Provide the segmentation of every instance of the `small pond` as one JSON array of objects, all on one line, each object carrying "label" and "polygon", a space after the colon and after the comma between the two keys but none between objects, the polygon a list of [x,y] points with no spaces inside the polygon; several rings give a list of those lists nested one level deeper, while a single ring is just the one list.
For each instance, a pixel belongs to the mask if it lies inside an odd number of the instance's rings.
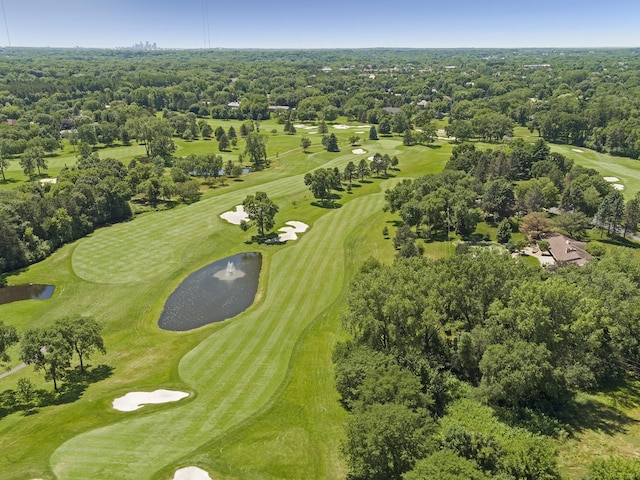
[{"label": "small pond", "polygon": [[56,286],[39,284],[29,284],[27,285],[8,286],[6,287],[0,288],[0,305],[17,301],[33,299],[42,300],[49,299],[53,294]]},{"label": "small pond", "polygon": [[252,305],[257,291],[262,258],[260,253],[242,253],[215,262],[189,275],[168,298],[158,324],[160,328],[173,331],[184,331],[197,328],[215,322],[219,322],[237,315]]}]

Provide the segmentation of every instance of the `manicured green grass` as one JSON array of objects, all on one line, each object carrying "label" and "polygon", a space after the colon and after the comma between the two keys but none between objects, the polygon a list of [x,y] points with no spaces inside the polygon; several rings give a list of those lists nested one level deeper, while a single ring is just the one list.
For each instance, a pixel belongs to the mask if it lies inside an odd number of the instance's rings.
[{"label": "manicured green grass", "polygon": [[588,168],[594,168],[603,176],[616,177],[620,179],[619,183],[625,186],[623,193],[626,199],[628,199],[634,196],[640,189],[640,161],[626,157],[618,157],[600,153],[584,148],[578,148],[570,146],[552,145],[550,150],[559,152],[572,159],[578,164]]},{"label": "manicured green grass", "polygon": [[[253,478],[260,472],[291,478],[334,478],[344,471],[336,448],[343,415],[336,401],[329,358],[338,330],[336,324],[347,282],[359,263],[370,254],[389,262],[393,255],[392,241],[383,239],[382,229],[389,214],[382,213],[384,188],[400,180],[401,175],[413,175],[441,161],[431,148],[415,147],[404,151],[399,138],[382,140],[375,145],[382,153],[399,154],[401,171],[388,180],[376,180],[342,194],[342,209],[323,209],[311,206],[312,197],[302,182],[303,173],[318,166],[341,167],[362,157],[352,153],[349,147],[334,155],[312,147],[309,155],[302,153],[294,137],[283,138],[281,145],[294,147],[276,159],[274,168],[244,176],[244,181],[208,191],[203,200],[190,206],[142,215],[134,221],[106,228],[57,252],[50,258],[9,279],[11,283],[46,282],[59,286],[52,300],[21,302],[0,306],[0,316],[21,328],[46,325],[69,313],[92,315],[104,325],[108,356],[93,358],[90,364],[106,363],[114,368],[111,377],[91,384],[76,402],[43,408],[29,418],[15,413],[0,420],[0,446],[5,454],[0,460],[0,471],[10,472],[5,478],[127,478],[167,478],[177,466],[200,462],[213,472],[233,471],[236,477]],[[256,304],[237,318],[191,332],[177,333],[160,331],[156,325],[166,297],[192,271],[215,260],[242,251],[263,251],[263,270]],[[312,226],[298,241],[284,246],[245,245],[251,234],[220,220],[218,216],[258,189],[266,191],[282,209],[276,218],[279,227],[289,220],[301,220]],[[136,413],[113,412],[111,400],[130,391],[160,388],[183,389],[194,395],[178,404],[149,406]],[[282,452],[272,444],[289,424],[296,434],[285,438],[292,452],[282,467]],[[20,376],[27,376],[43,387],[50,388],[30,367],[18,375],[0,381],[0,389],[11,388]],[[265,434],[250,444],[233,434],[241,428]],[[212,449],[229,441],[229,456],[222,460]],[[290,417],[290,402],[297,404],[299,415]],[[295,438],[306,438],[307,449],[300,449]],[[243,471],[243,465],[256,465],[252,475]],[[256,455],[256,448],[267,453]]]},{"label": "manicured green grass", "polygon": [[[440,171],[448,159],[453,145],[442,141],[433,147],[403,147],[401,137],[384,137],[377,141],[362,140],[363,155],[354,154],[346,139],[357,129],[331,130],[341,139],[341,153],[328,153],[320,148],[317,134],[308,154],[299,147],[302,130],[292,137],[281,133],[269,137],[268,148],[273,168],[243,176],[242,181],[208,190],[200,202],[166,211],[147,213],[131,222],[102,229],[9,279],[11,283],[53,283],[58,287],[52,300],[19,302],[0,306],[0,317],[21,329],[47,325],[70,312],[93,316],[104,325],[108,356],[95,356],[90,364],[110,364],[114,372],[107,378],[89,385],[77,401],[44,407],[34,415],[12,414],[0,419],[0,470],[7,479],[40,478],[80,479],[93,478],[169,478],[179,466],[198,465],[208,470],[213,478],[342,478],[346,471],[337,451],[344,419],[333,385],[331,351],[340,334],[338,316],[344,304],[345,288],[360,263],[370,255],[390,263],[394,254],[392,240],[383,238],[382,230],[387,224],[393,237],[395,216],[382,212],[384,189],[403,179]],[[211,262],[242,251],[262,251],[264,261],[256,304],[235,319],[189,332],[164,332],[156,326],[166,298],[189,273]],[[341,193],[341,209],[323,209],[310,205],[313,199],[302,180],[305,173],[318,166],[343,168],[349,161],[357,162],[376,152],[399,156],[400,166],[390,179],[377,179]],[[256,190],[265,191],[280,207],[276,228],[293,219],[312,226],[298,241],[282,246],[261,246],[245,243],[252,236],[218,218]],[[137,412],[116,412],[110,407],[113,399],[130,391],[169,388],[191,392],[191,397],[175,404],[148,406]],[[48,389],[41,376],[28,369],[0,381],[0,390],[10,388],[23,376]],[[216,142],[178,140],[179,154],[204,153]],[[143,153],[143,147],[133,146],[100,151],[101,156],[119,155],[123,162]],[[425,254],[434,258],[454,254],[454,244],[428,242]],[[495,236],[495,229],[481,224],[479,231]],[[271,125],[264,121],[262,131],[269,132]]]}]

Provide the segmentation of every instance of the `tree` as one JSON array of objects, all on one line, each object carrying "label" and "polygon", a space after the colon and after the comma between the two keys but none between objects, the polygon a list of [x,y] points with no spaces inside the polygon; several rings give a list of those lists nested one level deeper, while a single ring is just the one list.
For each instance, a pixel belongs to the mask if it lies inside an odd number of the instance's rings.
[{"label": "tree", "polygon": [[551,228],[551,223],[548,217],[548,214],[544,212],[533,212],[524,216],[519,227],[519,232],[526,234],[531,238],[535,239],[539,238],[541,234],[548,233]]},{"label": "tree", "polygon": [[81,373],[85,371],[84,364],[84,360],[89,359],[92,354],[96,351],[106,354],[103,338],[101,337],[102,326],[92,318],[88,317],[67,317],[57,321],[53,327],[60,332],[62,336],[68,343],[71,348],[77,353],[79,360]]},{"label": "tree", "polygon": [[625,206],[625,210],[623,222],[624,226],[624,231],[623,233],[624,237],[628,233],[634,234],[638,228],[638,223],[640,223],[640,195],[636,194],[634,198],[630,199]]},{"label": "tree", "polygon": [[348,181],[350,186],[352,183],[352,181],[355,176],[357,172],[357,169],[355,165],[351,160],[345,167],[344,171],[343,172],[343,178]]},{"label": "tree", "polygon": [[410,146],[414,144],[414,137],[411,130],[407,128],[404,132],[403,139],[403,145],[406,146]]},{"label": "tree", "polygon": [[246,145],[244,153],[248,156],[256,169],[261,169],[265,164],[267,160],[266,147],[266,138],[257,133],[252,133],[247,134],[246,141]]},{"label": "tree", "polygon": [[340,151],[338,145],[337,139],[335,135],[336,134],[331,133],[327,138],[326,145],[326,150],[330,152],[338,152]]},{"label": "tree", "polygon": [[5,325],[3,321],[0,320],[0,362],[7,362],[9,359],[8,355],[6,351],[7,349],[18,342],[19,340],[15,327],[9,325]]},{"label": "tree", "polygon": [[305,153],[310,146],[311,146],[312,142],[310,138],[305,136],[301,138],[300,144],[304,152],[305,150]]},{"label": "tree", "polygon": [[564,378],[557,374],[553,366],[551,353],[545,345],[531,343],[518,340],[510,340],[506,343],[490,345],[486,350],[480,362],[480,369],[482,373],[481,390],[489,402],[497,405],[517,408],[530,407],[560,400],[565,392]]},{"label": "tree", "polygon": [[580,236],[584,235],[589,228],[591,228],[590,219],[583,213],[579,211],[569,211],[561,214],[554,218],[554,223],[558,228],[567,232],[572,237]]},{"label": "tree", "polygon": [[388,117],[384,117],[384,118],[380,120],[380,122],[378,126],[378,132],[383,135],[389,135],[391,132],[391,123]]},{"label": "tree", "polygon": [[369,132],[369,140],[377,140],[379,139],[375,125],[371,125]]},{"label": "tree", "polygon": [[26,149],[22,155],[20,163],[26,176],[32,177],[36,168],[37,168],[39,176],[41,172],[41,168],[47,169],[46,161],[44,157],[44,150],[38,146],[31,146]]},{"label": "tree", "polygon": [[7,140],[2,139],[0,142],[0,173],[2,176],[3,182],[6,183],[6,179],[5,172],[8,169],[10,161],[10,146]]},{"label": "tree", "polygon": [[411,470],[418,459],[423,458],[427,451],[429,438],[434,430],[433,421],[421,413],[416,412],[405,406],[392,403],[373,404],[369,409],[354,413],[349,419],[347,424],[346,439],[342,447],[350,471],[354,478],[377,480],[401,480],[403,474]]},{"label": "tree", "polygon": [[320,168],[310,173],[307,173],[304,178],[305,185],[309,186],[310,191],[313,193],[314,197],[321,200],[325,205],[331,202],[332,198],[332,194],[331,191],[336,184],[335,174],[333,170],[324,168]]},{"label": "tree", "polygon": [[460,456],[455,452],[451,450],[440,450],[417,462],[413,470],[403,475],[403,480],[424,480],[428,479],[449,480],[489,480],[490,477],[486,476],[475,461],[464,458]]},{"label": "tree", "polygon": [[230,144],[227,134],[223,131],[223,132],[219,139],[218,140],[219,144],[218,145],[219,151],[225,151],[229,150]]},{"label": "tree", "polygon": [[128,119],[125,125],[125,129],[129,131],[131,137],[135,138],[138,142],[144,144],[147,158],[152,158],[159,155],[163,158],[168,158],[172,155],[176,148],[171,137],[174,128],[169,124],[167,120],[152,116],[136,116]]},{"label": "tree", "polygon": [[324,120],[320,122],[320,123],[318,126],[318,133],[324,136],[325,135],[328,133],[328,128]]},{"label": "tree", "polygon": [[353,146],[358,145],[360,141],[360,137],[357,135],[351,135],[349,139],[350,144]]},{"label": "tree", "polygon": [[217,141],[220,141],[220,139],[225,133],[224,129],[221,127],[223,126],[219,126],[215,129],[214,134]]},{"label": "tree", "polygon": [[511,223],[508,218],[505,218],[499,223],[496,238],[499,243],[505,244],[510,241],[511,235]]},{"label": "tree", "polygon": [[201,135],[205,138],[210,138],[213,132],[213,130],[211,126],[207,123],[204,123],[201,128]]},{"label": "tree", "polygon": [[360,161],[357,168],[357,174],[361,181],[364,181],[365,177],[368,177],[371,173],[371,171],[367,160],[363,158]]},{"label": "tree", "polygon": [[599,205],[595,218],[595,223],[603,232],[606,227],[608,234],[616,233],[623,219],[625,213],[624,204],[624,199],[620,191],[614,191],[606,196]]},{"label": "tree", "polygon": [[504,218],[509,216],[512,212],[515,204],[513,189],[511,183],[502,178],[499,178],[485,185],[485,192],[482,201],[482,208],[489,214]]},{"label": "tree", "polygon": [[58,382],[66,376],[71,360],[73,352],[72,348],[57,329],[52,329],[40,330],[35,329],[25,331],[22,336],[20,343],[20,359],[27,364],[33,364],[36,370],[45,370],[45,380],[53,381],[54,385],[54,390],[58,392]]},{"label": "tree", "polygon": [[265,236],[265,230],[270,230],[274,225],[274,219],[279,210],[278,206],[276,205],[270,200],[265,192],[256,192],[256,195],[248,195],[243,202],[243,207],[249,218],[249,223],[257,226],[261,237]]}]

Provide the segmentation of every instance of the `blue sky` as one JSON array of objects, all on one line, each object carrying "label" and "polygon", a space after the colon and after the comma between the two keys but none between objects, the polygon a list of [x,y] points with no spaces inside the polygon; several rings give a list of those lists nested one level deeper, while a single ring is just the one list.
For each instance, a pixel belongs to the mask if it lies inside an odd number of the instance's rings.
[{"label": "blue sky", "polygon": [[431,48],[454,47],[579,47],[640,46],[640,0],[537,0],[524,2],[520,0],[377,0],[306,0],[302,1],[266,0],[154,0],[2,0],[8,29],[0,18],[0,45],[67,47],[111,47],[128,46],[141,41],[156,42],[159,48],[202,48],[206,46],[229,48],[299,48],[418,47]]}]

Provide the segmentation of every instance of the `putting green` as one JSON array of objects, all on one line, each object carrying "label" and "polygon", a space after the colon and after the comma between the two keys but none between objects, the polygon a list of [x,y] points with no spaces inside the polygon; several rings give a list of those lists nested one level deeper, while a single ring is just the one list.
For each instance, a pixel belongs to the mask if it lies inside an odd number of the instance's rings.
[{"label": "putting green", "polygon": [[[51,458],[52,469],[59,479],[78,479],[110,477],[140,479],[153,477],[154,472],[174,462],[254,415],[267,405],[284,381],[294,346],[304,331],[339,294],[344,282],[344,234],[337,234],[347,225],[353,229],[366,222],[368,217],[379,212],[384,202],[383,193],[378,193],[348,202],[342,208],[330,211],[320,218],[298,243],[274,254],[270,265],[269,284],[264,301],[259,307],[236,319],[227,327],[210,336],[184,357],[179,364],[179,375],[196,394],[194,401],[178,406],[167,406],[152,414],[124,416],[121,422],[80,435],[68,441],[55,451]],[[289,180],[273,184],[284,188],[277,193],[286,195],[287,189],[296,190],[299,182]],[[245,193],[238,193],[229,197],[241,197]],[[319,284],[318,279],[332,279]],[[220,211],[230,206],[227,202]]]}]

